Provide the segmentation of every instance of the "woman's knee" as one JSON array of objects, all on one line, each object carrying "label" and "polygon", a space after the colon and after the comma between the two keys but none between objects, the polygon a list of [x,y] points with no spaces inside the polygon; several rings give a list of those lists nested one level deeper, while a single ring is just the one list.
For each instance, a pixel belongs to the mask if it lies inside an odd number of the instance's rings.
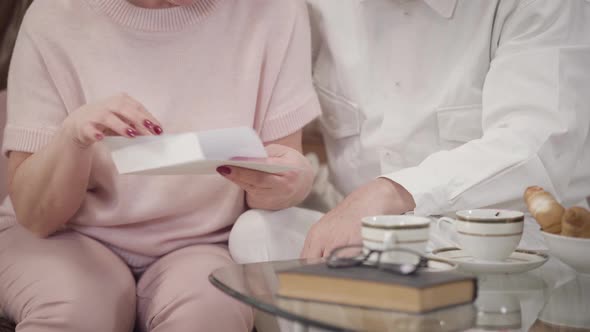
[{"label": "woman's knee", "polygon": [[5,313],[16,321],[20,331],[129,331],[134,320],[135,296],[135,281],[126,265],[109,250],[94,241],[72,233],[59,235],[47,240],[33,239],[22,234],[19,244],[6,248],[4,254],[12,258],[0,263],[0,268],[5,272],[0,280],[0,301]]},{"label": "woman's knee", "polygon": [[209,285],[201,289],[187,292],[180,296],[173,299],[169,304],[153,304],[163,309],[151,317],[146,317],[148,322],[146,330],[155,332],[166,331],[176,331],[181,332],[195,329],[205,331],[250,331],[253,327],[253,314],[252,309],[228,296],[213,287]]},{"label": "woman's knee", "polygon": [[[18,326],[21,331],[113,331],[128,332],[132,330],[135,314],[135,290],[133,278],[130,276],[121,280],[98,280],[94,277],[82,280],[64,276],[60,281],[40,286],[44,288],[25,308]],[[78,275],[79,279],[87,276]]]},{"label": "woman's knee", "polygon": [[[201,312],[200,317],[205,330],[215,330],[217,326],[219,331],[251,331],[254,325],[254,317],[253,310],[248,306],[232,298],[213,287],[209,287],[204,293],[203,299],[195,303],[197,310]],[[217,317],[212,322],[210,317]]]}]

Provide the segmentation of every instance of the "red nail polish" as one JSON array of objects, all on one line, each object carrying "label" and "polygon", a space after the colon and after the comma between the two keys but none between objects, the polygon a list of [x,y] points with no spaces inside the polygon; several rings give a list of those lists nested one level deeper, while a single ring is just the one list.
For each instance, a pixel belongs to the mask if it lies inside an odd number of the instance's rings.
[{"label": "red nail polish", "polygon": [[226,175],[230,175],[232,172],[230,168],[225,166],[222,166],[217,168],[217,172],[224,176]]},{"label": "red nail polish", "polygon": [[145,120],[144,122],[144,126],[149,129],[152,129],[153,127],[153,123],[149,120]]},{"label": "red nail polish", "polygon": [[163,129],[159,126],[154,126],[153,128],[154,132],[158,135],[161,135],[163,133]]},{"label": "red nail polish", "polygon": [[132,128],[128,128],[126,131],[126,132],[128,136],[133,138],[133,137],[137,136],[137,132],[133,129]]},{"label": "red nail polish", "polygon": [[99,139],[99,141],[104,139],[104,135],[100,134],[96,134],[95,136],[98,141]]}]

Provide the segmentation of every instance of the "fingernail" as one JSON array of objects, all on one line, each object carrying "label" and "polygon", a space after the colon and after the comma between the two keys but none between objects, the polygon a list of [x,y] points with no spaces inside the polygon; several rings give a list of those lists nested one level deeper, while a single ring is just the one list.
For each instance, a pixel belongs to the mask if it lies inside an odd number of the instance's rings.
[{"label": "fingernail", "polygon": [[153,125],[153,123],[149,120],[145,120],[144,122],[144,126],[149,129],[152,129]]},{"label": "fingernail", "polygon": [[230,168],[225,166],[222,166],[217,168],[217,172],[224,176],[226,175],[230,175],[232,172]]},{"label": "fingernail", "polygon": [[159,135],[163,133],[163,129],[159,126],[154,126],[153,129],[156,134]]},{"label": "fingernail", "polygon": [[95,136],[98,141],[99,139],[99,141],[104,139],[104,135],[100,134],[96,134]]},{"label": "fingernail", "polygon": [[126,131],[126,132],[128,136],[133,138],[133,137],[137,136],[137,132],[133,129],[132,128],[128,128]]}]

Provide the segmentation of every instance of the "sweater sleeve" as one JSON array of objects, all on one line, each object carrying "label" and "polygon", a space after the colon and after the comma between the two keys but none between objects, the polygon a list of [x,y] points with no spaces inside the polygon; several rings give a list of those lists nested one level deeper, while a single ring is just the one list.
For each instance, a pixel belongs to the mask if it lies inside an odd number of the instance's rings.
[{"label": "sweater sleeve", "polygon": [[27,29],[25,21],[20,31],[16,42],[8,78],[7,122],[5,129],[2,149],[2,153],[6,155],[11,151],[17,151],[33,153],[45,146],[61,126],[62,122],[67,116],[67,112],[54,81],[50,75],[42,54]]},{"label": "sweater sleeve", "polygon": [[280,62],[268,63],[266,67],[271,72],[276,73],[272,80],[272,85],[265,86],[266,91],[272,91],[269,98],[268,107],[264,115],[260,131],[260,135],[263,141],[268,142],[287,136],[297,131],[310,122],[320,114],[320,106],[313,86],[311,72],[311,41],[309,19],[304,1],[289,1],[291,8],[289,25],[282,22],[282,26],[291,27],[287,32],[285,28],[282,29],[284,33],[277,33],[270,42],[274,44],[270,50],[269,57],[270,61],[282,60]]}]

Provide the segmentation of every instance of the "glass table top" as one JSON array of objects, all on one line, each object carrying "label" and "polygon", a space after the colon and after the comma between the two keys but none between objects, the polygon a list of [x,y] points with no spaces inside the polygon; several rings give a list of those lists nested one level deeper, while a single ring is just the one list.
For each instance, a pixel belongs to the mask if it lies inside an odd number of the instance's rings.
[{"label": "glass table top", "polygon": [[523,274],[495,275],[478,276],[478,298],[473,304],[446,309],[423,315],[414,315],[397,312],[281,298],[276,295],[278,288],[277,272],[298,266],[322,262],[321,260],[299,260],[236,265],[222,268],[213,272],[209,279],[218,288],[227,294],[261,311],[296,322],[301,326],[318,328],[330,331],[528,331],[542,332],[547,331],[590,331],[590,276],[578,274],[557,260],[553,258],[540,268]]}]

